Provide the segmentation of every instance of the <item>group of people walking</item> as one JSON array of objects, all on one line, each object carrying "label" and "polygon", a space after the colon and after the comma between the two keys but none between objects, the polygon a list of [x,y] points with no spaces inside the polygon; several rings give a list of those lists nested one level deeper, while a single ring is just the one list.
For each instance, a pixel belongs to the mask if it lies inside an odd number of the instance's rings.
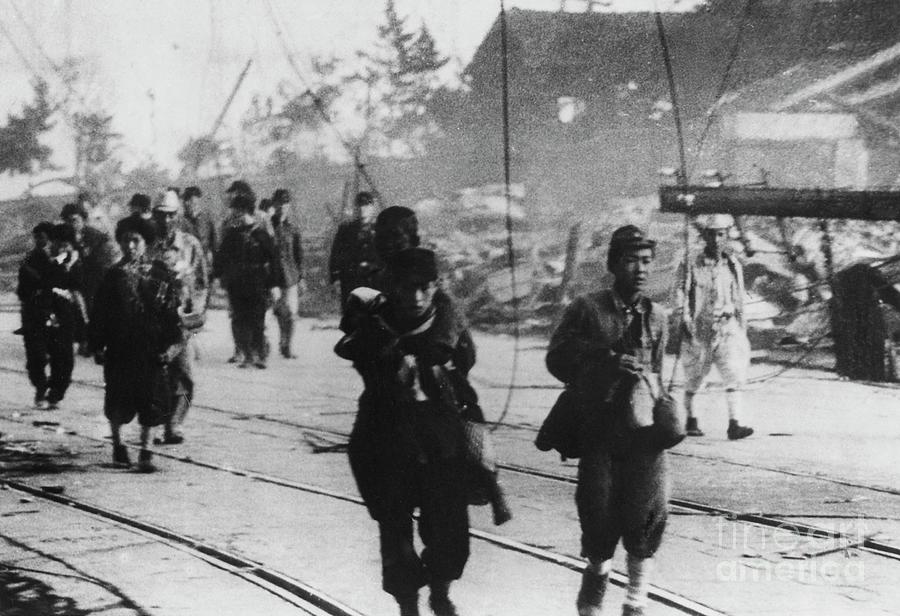
[{"label": "group of people walking", "polygon": [[279,325],[281,355],[292,358],[291,343],[302,274],[302,250],[299,232],[288,217],[291,195],[286,189],[276,190],[268,210],[258,210],[255,194],[245,182],[237,181],[227,190],[231,214],[220,230],[199,202],[203,195],[199,188],[167,189],[154,201],[143,193],[135,193],[128,203],[131,213],[115,225],[114,244],[106,233],[90,224],[89,198],[63,206],[60,223],[40,222],[32,231],[34,247],[20,266],[18,287],[28,376],[35,389],[35,408],[57,409],[71,381],[75,350],[103,365],[105,384],[104,413],[111,426],[114,464],[132,466],[120,436],[121,427],[137,417],[141,430],[138,470],[152,473],[151,428],[164,427],[155,444],[179,444],[185,439],[181,429],[194,395],[192,336],[204,325],[212,281],[218,277],[229,298],[236,349],[241,353],[241,366],[265,367],[268,348],[263,330],[266,311],[273,303]]},{"label": "group of people walking", "polygon": [[[28,369],[38,407],[54,408],[63,397],[70,382],[76,342],[105,367],[105,413],[112,430],[114,463],[131,465],[119,431],[136,416],[142,429],[138,470],[153,471],[150,428],[164,426],[161,443],[182,443],[181,426],[194,391],[188,338],[203,323],[212,279],[219,278],[228,298],[235,352],[232,361],[243,367],[265,368],[269,351],[264,329],[266,311],[272,306],[279,327],[281,356],[292,358],[293,321],[303,284],[301,236],[289,215],[291,194],[282,188],[259,204],[249,184],[236,180],[227,191],[230,214],[220,229],[197,206],[200,189],[168,190],[155,202],[138,193],[130,201],[132,213],[115,226],[118,260],[104,235],[85,224],[89,216],[83,206],[67,204],[59,224],[44,222],[34,228],[34,249],[21,265],[19,287]],[[485,486],[485,418],[467,376],[476,361],[475,345],[459,307],[440,281],[437,255],[421,245],[415,212],[397,205],[377,211],[375,196],[364,191],[355,197],[355,217],[337,228],[329,262],[329,281],[339,286],[342,336],[334,351],[352,363],[364,383],[349,444],[349,465],[370,515],[378,524],[384,590],[396,599],[401,616],[419,615],[419,589],[428,585],[430,609],[438,616],[458,614],[449,592],[470,558],[468,506]],[[656,242],[630,224],[611,234],[606,258],[613,285],[577,298],[565,308],[549,343],[545,365],[576,399],[580,409],[578,483],[575,496],[587,564],[575,605],[580,616],[600,615],[618,541],[626,549],[629,581],[623,615],[644,614],[650,565],[662,541],[667,516],[668,478],[665,450],[675,442],[661,437],[658,417],[639,413],[633,392],[646,386],[654,400],[666,395],[664,360],[669,331],[665,309],[645,295],[656,252]],[[703,436],[694,411],[694,397],[714,363],[724,377],[729,414],[727,438],[738,441],[754,432],[741,422],[741,392],[749,361],[740,265],[727,249],[729,219],[718,216],[703,221],[704,251],[681,268],[674,294],[679,344],[685,379],[686,435]],[[422,552],[415,549],[413,512],[417,509]],[[488,473],[489,493],[498,494],[496,477]],[[510,518],[495,508],[496,524]]]},{"label": "group of people walking", "polygon": [[[332,280],[342,283],[343,337],[334,351],[352,362],[364,381],[348,453],[358,488],[380,532],[383,589],[396,599],[401,616],[419,615],[418,590],[428,585],[430,609],[438,616],[457,615],[448,588],[462,573],[469,555],[467,506],[472,490],[466,424],[484,420],[474,393],[465,376],[475,361],[474,343],[452,298],[440,285],[434,252],[420,248],[415,215],[404,208],[387,208],[369,223],[361,216],[337,235],[358,248],[352,272],[332,266]],[[572,392],[580,408],[577,435],[580,454],[576,500],[582,535],[582,553],[587,559],[575,605],[580,616],[600,615],[616,548],[621,539],[626,550],[629,581],[622,615],[644,614],[651,562],[661,543],[667,520],[668,480],[665,449],[676,443],[654,414],[641,416],[633,392],[646,384],[653,400],[667,395],[663,365],[669,332],[666,308],[645,296],[657,244],[634,225],[618,228],[610,238],[606,267],[614,277],[611,287],[578,297],[566,307],[550,341],[546,357],[547,369]],[[741,392],[749,364],[740,266],[726,246],[731,219],[719,215],[700,221],[705,250],[694,261],[683,265],[674,290],[680,361],[684,368],[686,414],[681,435],[703,436],[693,409],[694,397],[714,363],[724,376],[729,410],[728,439],[738,441],[754,431],[740,422]],[[413,508],[419,508],[418,532],[425,549],[417,555],[413,538]]]}]

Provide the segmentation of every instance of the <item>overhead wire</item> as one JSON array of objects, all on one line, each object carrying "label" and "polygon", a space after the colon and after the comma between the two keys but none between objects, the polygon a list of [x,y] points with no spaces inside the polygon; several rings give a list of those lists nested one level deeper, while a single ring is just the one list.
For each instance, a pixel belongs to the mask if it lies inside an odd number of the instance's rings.
[{"label": "overhead wire", "polygon": [[33,78],[40,80],[43,80],[43,76],[36,70],[10,33],[5,24],[4,20],[0,19],[0,29],[8,41],[25,68],[31,73]]},{"label": "overhead wire", "polygon": [[12,8],[18,20],[22,23],[32,42],[39,54],[50,67],[53,72],[69,93],[69,95],[75,98],[83,105],[85,104],[85,97],[76,91],[72,85],[71,80],[64,72],[61,66],[54,61],[47,52],[37,36],[31,24],[24,16],[14,0],[9,0],[9,4]]},{"label": "overhead wire", "polygon": [[513,237],[510,162],[509,92],[508,42],[507,21],[504,0],[500,0],[501,67],[501,78],[504,186],[506,205],[505,225],[508,262],[509,267],[513,312],[514,344],[510,370],[510,377],[505,401],[500,416],[494,424],[492,431],[503,423],[509,411],[516,383],[520,350],[520,319],[515,250]]},{"label": "overhead wire", "polygon": [[284,36],[281,24],[270,0],[263,0],[284,55],[298,80],[305,89],[304,94],[310,97],[317,112],[328,126],[332,129],[335,135],[352,159],[357,170],[369,186],[372,193],[381,200],[381,194],[366,167],[360,158],[359,149],[351,144],[334,122],[323,101],[313,89],[308,80],[304,77]]},{"label": "overhead wire", "polygon": [[[694,164],[696,165],[700,160],[705,142],[709,134],[719,104],[728,86],[731,72],[736,61],[743,41],[744,30],[753,0],[746,0],[740,19],[738,30],[730,49],[726,65],[716,91],[712,106],[708,112],[704,127],[695,147]],[[690,177],[689,170],[685,170],[686,177]]]}]

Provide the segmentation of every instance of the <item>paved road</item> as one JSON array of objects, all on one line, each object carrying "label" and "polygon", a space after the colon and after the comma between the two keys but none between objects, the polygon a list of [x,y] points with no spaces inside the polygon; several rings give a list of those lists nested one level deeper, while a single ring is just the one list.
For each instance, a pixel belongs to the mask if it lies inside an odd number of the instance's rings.
[{"label": "paved road", "polygon": [[[108,430],[101,417],[100,369],[87,362],[78,363],[75,386],[59,412],[29,411],[30,392],[21,369],[21,340],[8,334],[17,324],[15,315],[0,313],[0,429],[4,451],[21,451],[2,460],[8,474],[35,486],[60,485],[66,495],[116,510],[251,559],[321,589],[365,614],[393,614],[394,606],[379,588],[375,527],[359,505],[186,462],[183,458],[352,495],[356,494],[343,453],[313,454],[299,424],[346,432],[351,424],[359,382],[354,372],[330,352],[339,334],[326,323],[304,320],[299,326],[298,360],[273,359],[269,370],[241,370],[224,362],[230,350],[224,313],[216,313],[199,339],[197,406],[189,417],[183,446],[162,448],[161,472],[147,477],[109,468]],[[879,538],[900,543],[898,457],[892,446],[900,435],[896,391],[839,381],[824,373],[792,372],[765,383],[747,397],[760,436],[732,444],[724,438],[724,410],[715,392],[701,398],[700,416],[710,435],[681,444],[670,456],[677,496],[736,510],[776,513],[854,532],[880,532]],[[828,540],[807,541],[785,533],[675,509],[654,577],[655,585],[731,614],[886,614],[900,604],[900,563],[853,550],[801,561],[785,559],[781,552],[815,551],[832,547]],[[3,494],[0,504],[5,546],[1,563],[25,566],[34,550],[70,563],[120,590],[133,604],[110,592],[98,598],[84,589],[92,585],[63,583],[51,573],[38,580],[88,613],[104,613],[103,606],[126,613],[245,614],[261,589],[202,572],[211,567],[164,555],[158,546],[135,547],[132,556],[151,577],[135,575],[132,567],[110,567],[114,553],[129,553],[127,542],[104,557],[106,529],[94,543],[71,511]],[[570,614],[579,579],[573,572],[476,541],[465,577],[454,589],[462,614]],[[579,552],[571,485],[507,473],[504,478],[516,518],[496,529],[483,508],[472,508],[474,527],[571,556]],[[532,448],[533,430],[558,392],[542,366],[542,340],[523,339],[513,399],[505,421],[515,425],[495,432],[502,457],[511,463],[574,476],[574,466]],[[505,401],[513,341],[506,336],[478,336],[480,362],[474,374],[489,414],[496,420]],[[676,613],[656,604],[650,614]],[[755,366],[758,375],[772,372],[772,366]]]}]

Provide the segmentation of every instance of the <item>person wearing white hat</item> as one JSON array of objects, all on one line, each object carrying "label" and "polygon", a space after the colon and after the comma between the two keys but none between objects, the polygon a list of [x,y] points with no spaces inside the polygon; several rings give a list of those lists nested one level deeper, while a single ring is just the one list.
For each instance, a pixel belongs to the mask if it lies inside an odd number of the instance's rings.
[{"label": "person wearing white hat", "polygon": [[749,367],[750,347],[746,332],[744,304],[745,292],[741,265],[728,248],[730,230],[734,225],[734,219],[728,214],[712,214],[697,220],[705,246],[703,252],[689,262],[680,266],[675,291],[675,307],[681,314],[682,340],[680,350],[685,376],[685,406],[687,413],[687,435],[692,436],[703,436],[693,409],[694,398],[713,365],[717,367],[724,383],[729,416],[727,435],[730,440],[743,439],[753,434],[753,428],[741,425],[742,401],[742,388],[745,383]]},{"label": "person wearing white hat", "polygon": [[181,201],[176,190],[168,189],[157,201],[153,209],[153,217],[158,233],[158,239],[148,250],[148,257],[164,262],[174,275],[178,287],[176,291],[180,300],[179,313],[182,317],[182,325],[184,342],[169,368],[172,385],[172,400],[171,415],[166,422],[162,444],[178,444],[184,440],[180,427],[192,402],[194,387],[191,358],[188,344],[192,331],[186,324],[198,321],[185,316],[205,313],[209,288],[209,267],[202,244],[196,237],[179,229],[179,218],[181,214]]}]

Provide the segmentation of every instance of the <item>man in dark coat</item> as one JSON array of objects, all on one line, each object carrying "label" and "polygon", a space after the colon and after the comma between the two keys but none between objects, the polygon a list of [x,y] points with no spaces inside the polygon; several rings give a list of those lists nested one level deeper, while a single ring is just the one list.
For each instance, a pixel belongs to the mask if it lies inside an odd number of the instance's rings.
[{"label": "man in dark coat", "polygon": [[213,276],[220,279],[228,295],[232,321],[232,329],[237,349],[243,359],[239,367],[255,366],[262,369],[266,368],[267,344],[265,338],[265,316],[271,297],[276,303],[279,299],[283,278],[279,264],[277,250],[271,237],[255,217],[256,203],[250,195],[238,192],[230,204],[236,214],[223,232],[222,240],[214,259]]},{"label": "man in dark coat", "polygon": [[274,193],[268,207],[273,233],[273,237],[278,254],[278,259],[283,279],[279,300],[274,305],[273,310],[280,332],[280,354],[286,358],[295,358],[291,346],[295,320],[299,307],[299,295],[303,286],[303,253],[301,235],[297,225],[290,219],[291,203],[291,195],[287,189],[278,189]]},{"label": "man in dark coat", "polygon": [[607,266],[616,278],[612,288],[580,296],[569,305],[551,339],[545,361],[550,372],[574,391],[583,406],[586,417],[580,431],[582,456],[579,467],[576,501],[582,533],[582,555],[588,558],[577,600],[578,616],[599,616],[612,560],[619,539],[623,539],[627,555],[629,582],[623,616],[643,615],[647,592],[646,581],[650,560],[661,543],[667,515],[667,485],[665,453],[657,438],[651,410],[637,403],[635,393],[646,384],[658,396],[662,392],[661,372],[667,332],[665,310],[642,295],[655,253],[655,242],[646,238],[641,230],[631,225],[616,229],[610,241]]},{"label": "man in dark coat", "polygon": [[[83,296],[89,313],[91,309],[94,296],[106,271],[114,264],[118,256],[116,248],[107,233],[86,223],[90,214],[81,203],[69,203],[64,206],[61,213],[62,220],[72,228],[75,234],[76,248],[79,254],[83,276]],[[90,356],[90,352],[83,340],[79,340],[79,353],[86,356]]]},{"label": "man in dark coat", "polygon": [[121,426],[130,423],[136,415],[141,426],[138,471],[154,472],[150,442],[151,428],[166,423],[172,411],[172,397],[167,366],[182,348],[183,338],[178,310],[179,304],[178,287],[173,273],[163,262],[149,260],[146,247],[155,241],[156,232],[152,222],[138,217],[126,217],[119,222],[116,229],[116,238],[123,254],[122,259],[107,272],[98,291],[90,322],[91,347],[95,350],[96,361],[104,365],[105,393],[104,413],[110,424],[113,447],[113,463],[122,466],[130,466],[127,448],[122,444],[120,434]]},{"label": "man in dark coat", "polygon": [[[353,361],[365,384],[349,445],[351,469],[370,514],[378,523],[382,558],[382,586],[397,600],[402,616],[418,616],[418,588],[430,585],[430,606],[437,616],[452,616],[457,613],[448,595],[450,583],[461,576],[469,554],[467,498],[462,417],[454,401],[448,398],[448,366],[461,354],[458,347],[466,324],[447,294],[438,294],[437,273],[434,252],[414,247],[393,255],[385,280],[385,296],[372,289],[358,288],[348,301],[347,312],[341,322],[346,335],[335,349],[339,356]],[[414,549],[412,512],[419,507],[419,534],[425,546],[420,558]]]},{"label": "man in dark coat", "polygon": [[[33,229],[35,246],[20,266],[17,293],[21,303],[23,334],[26,353],[26,368],[31,382],[35,389],[34,403],[36,408],[56,409],[70,384],[74,361],[73,345],[76,331],[84,324],[83,301],[80,295],[82,272],[72,229],[65,224],[55,225],[44,221]],[[46,372],[48,362],[50,369],[49,379]]]},{"label": "man in dark coat", "polygon": [[196,186],[189,186],[182,193],[183,211],[179,221],[180,228],[198,239],[202,245],[208,263],[210,263],[218,245],[218,232],[216,224],[211,215],[201,203],[203,194],[200,188]]},{"label": "man in dark coat", "polygon": [[369,285],[371,273],[377,266],[377,258],[374,244],[376,208],[373,195],[368,192],[360,192],[354,200],[354,219],[340,223],[333,239],[329,262],[329,279],[332,284],[338,283],[341,309],[344,310],[349,293],[356,287]]}]

